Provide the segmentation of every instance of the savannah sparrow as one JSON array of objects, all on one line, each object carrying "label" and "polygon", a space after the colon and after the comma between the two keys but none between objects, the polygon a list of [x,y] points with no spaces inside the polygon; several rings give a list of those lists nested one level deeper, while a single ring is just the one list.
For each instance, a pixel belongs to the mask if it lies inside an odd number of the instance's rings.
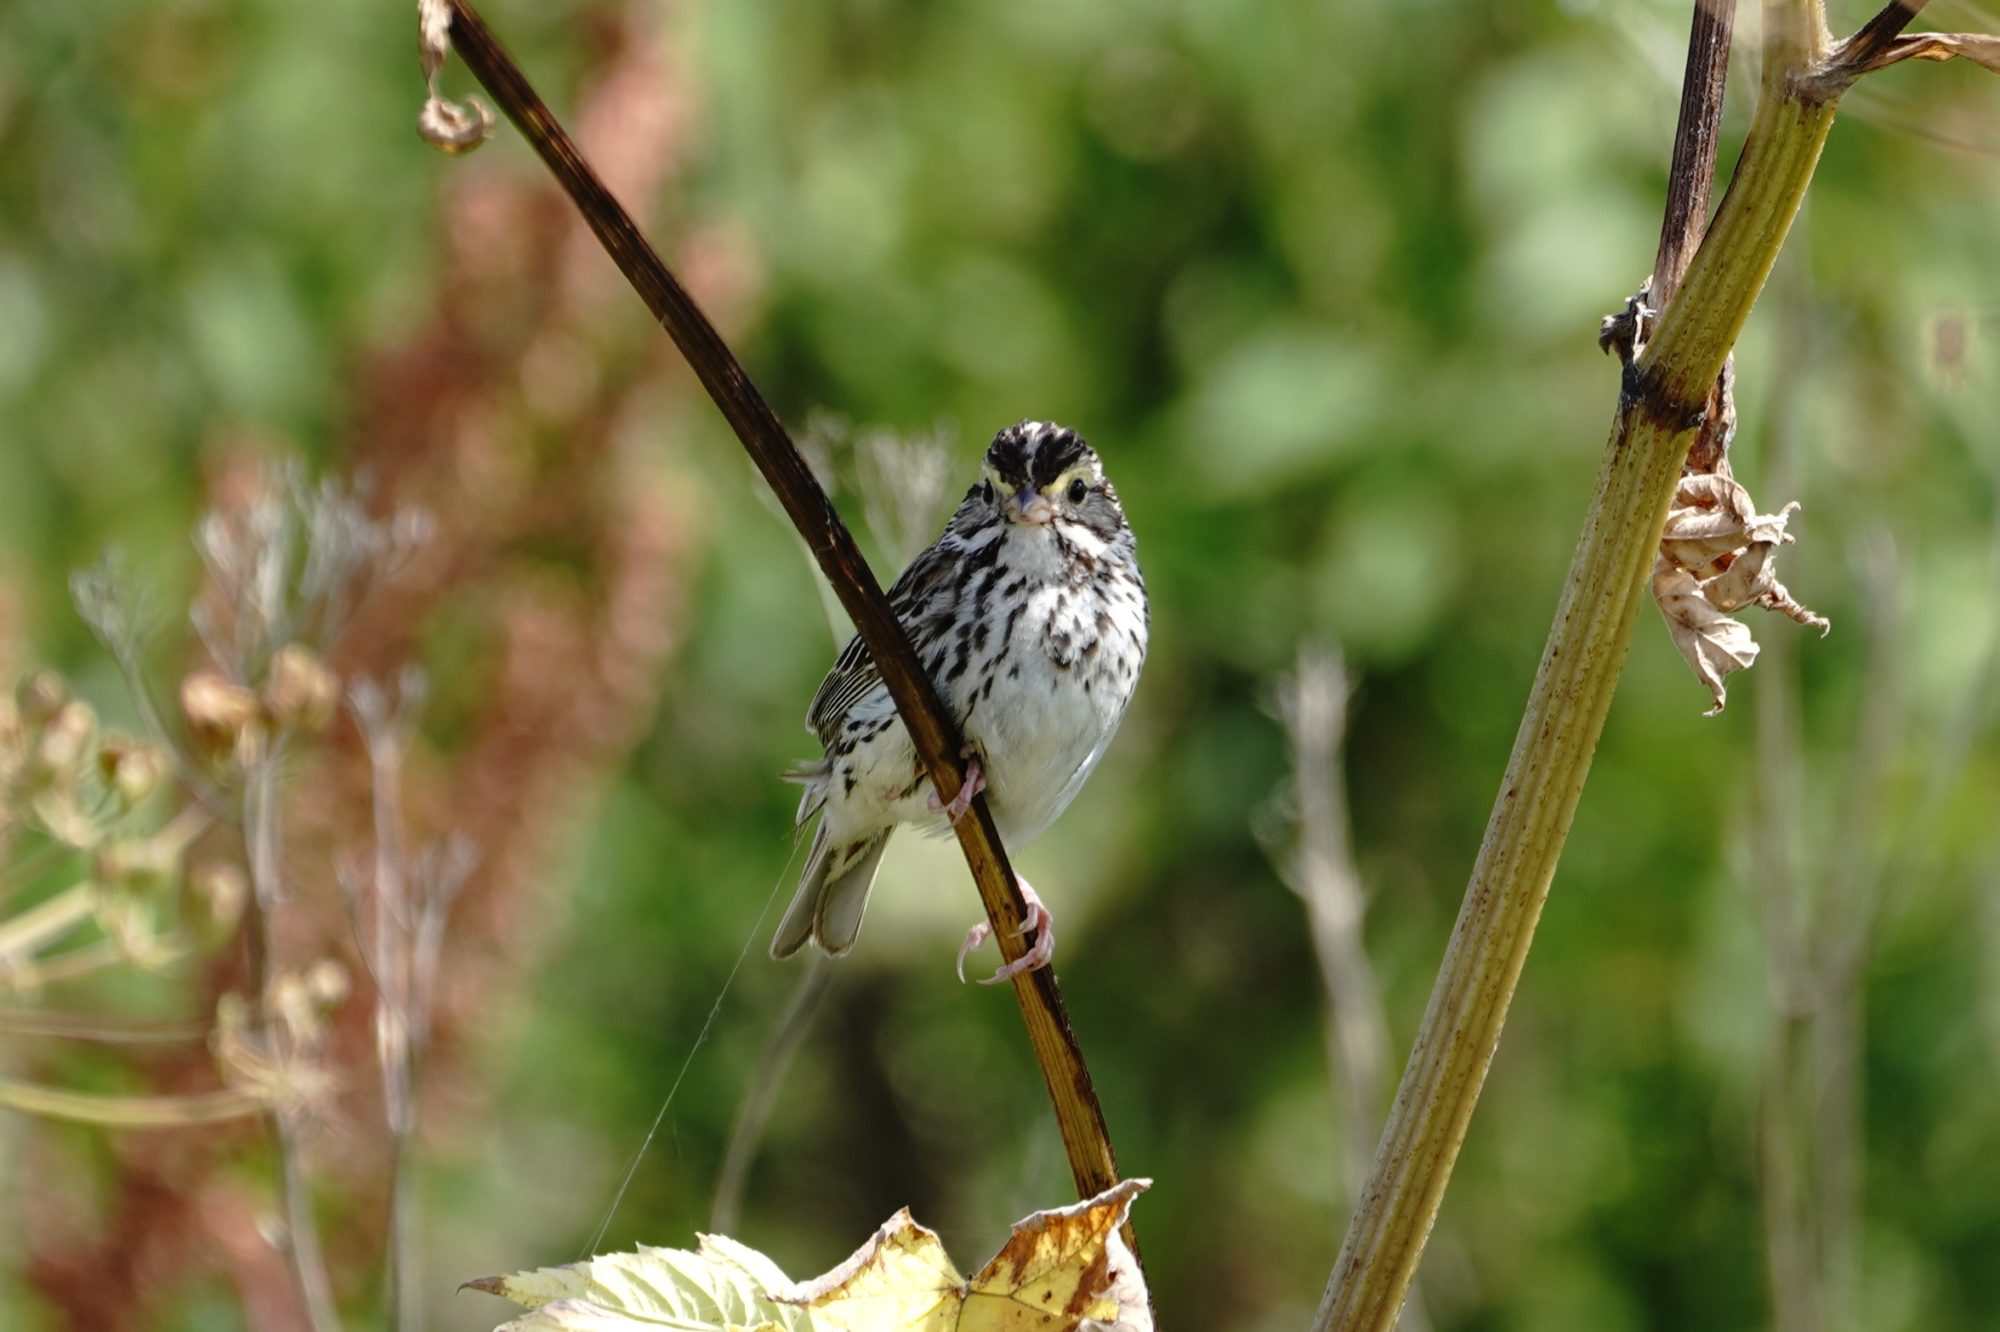
[{"label": "savannah sparrow", "polygon": [[[787,774],[805,786],[797,822],[821,815],[798,891],[773,939],[772,954],[786,958],[809,941],[836,957],[852,949],[887,839],[899,823],[943,834],[982,788],[1005,844],[1016,849],[1043,831],[1072,800],[1109,744],[1135,687],[1146,652],[1149,610],[1131,531],[1095,451],[1073,431],[1049,423],[1025,421],[998,432],[985,456],[982,478],[966,495],[938,540],[914,560],[888,592],[894,612],[966,738],[967,781],[949,806],[939,801],[867,649],[858,637],[847,644],[811,701],[806,725],[818,734],[825,756]],[[1027,955],[997,971],[991,983],[1049,963],[1054,945],[1051,915],[1024,879],[1019,882],[1036,940]],[[983,921],[969,931],[958,962],[987,937]]]}]

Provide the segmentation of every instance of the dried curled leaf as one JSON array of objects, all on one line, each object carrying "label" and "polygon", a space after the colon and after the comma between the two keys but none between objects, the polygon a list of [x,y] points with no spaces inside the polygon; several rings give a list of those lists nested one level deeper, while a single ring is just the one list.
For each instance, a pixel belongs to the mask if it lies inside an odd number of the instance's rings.
[{"label": "dried curled leaf", "polygon": [[793,1284],[769,1258],[726,1237],[702,1235],[697,1252],[644,1247],[635,1253],[600,1256],[578,1264],[465,1283],[531,1309],[530,1314],[502,1325],[496,1332],[629,1332],[666,1327],[688,1332],[1115,1332],[1152,1332],[1151,1314],[1136,1261],[1118,1234],[1134,1199],[1150,1182],[1133,1179],[1070,1207],[1035,1213],[1017,1224],[1002,1250],[969,1282],[957,1273],[936,1235],[900,1211],[843,1264],[815,1280]]},{"label": "dried curled leaf", "polygon": [[1794,501],[1775,514],[1759,514],[1749,491],[1724,472],[1683,477],[1679,484],[1664,529],[1652,580],[1653,596],[1668,624],[1673,641],[1714,699],[1708,716],[1720,712],[1726,704],[1725,676],[1752,665],[1759,650],[1748,628],[1728,614],[1755,605],[1827,631],[1829,622],[1795,600],[1775,575],[1775,549],[1794,540],[1786,525],[1800,506]]},{"label": "dried curled leaf", "polygon": [[419,134],[431,145],[448,154],[460,154],[476,148],[488,138],[495,123],[493,112],[474,96],[458,104],[443,98],[438,87],[439,76],[450,48],[449,39],[451,12],[448,0],[418,0],[420,57],[426,80],[427,97],[418,119]]},{"label": "dried curled leaf", "polygon": [[2000,73],[2000,36],[1984,34],[1948,33],[1925,33],[1899,37],[1863,66],[1861,72],[1877,70],[1907,59],[1942,61],[1962,58],[1977,64],[1992,72]]},{"label": "dried curled leaf", "polygon": [[1715,702],[1708,715],[1719,713],[1726,705],[1725,675],[1751,666],[1759,650],[1747,626],[1729,618],[1706,601],[1696,580],[1685,570],[1678,569],[1662,559],[1656,562],[1652,586],[1655,600],[1668,624],[1672,640],[1703,684],[1708,687]]},{"label": "dried curled leaf", "polygon": [[1118,1233],[1134,1199],[1150,1182],[1132,1179],[1072,1207],[1038,1212],[1016,1224],[1001,1251],[968,1283],[956,1272],[936,1235],[901,1211],[844,1264],[783,1296],[812,1310],[814,1328],[835,1332],[1005,1332],[1013,1330],[1151,1332],[1151,1317],[1136,1263]]}]

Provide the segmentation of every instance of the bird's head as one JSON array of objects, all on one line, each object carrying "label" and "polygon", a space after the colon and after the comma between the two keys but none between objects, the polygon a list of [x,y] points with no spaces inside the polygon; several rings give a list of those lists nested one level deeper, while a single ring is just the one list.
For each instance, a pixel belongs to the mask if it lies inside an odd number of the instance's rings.
[{"label": "bird's head", "polygon": [[1078,525],[1107,540],[1124,524],[1124,518],[1096,451],[1073,430],[1045,422],[1023,421],[998,432],[985,455],[982,479],[967,497],[992,506],[1006,521],[1029,529]]}]

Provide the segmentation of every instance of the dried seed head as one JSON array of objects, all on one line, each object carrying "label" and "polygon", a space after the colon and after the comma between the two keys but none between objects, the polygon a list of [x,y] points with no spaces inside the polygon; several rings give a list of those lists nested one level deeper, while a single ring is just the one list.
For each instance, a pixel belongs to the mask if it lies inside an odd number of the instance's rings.
[{"label": "dried seed head", "polygon": [[99,893],[94,902],[96,919],[100,927],[126,959],[143,967],[158,956],[158,939],[152,905],[137,894],[126,893]]},{"label": "dried seed head", "polygon": [[267,992],[266,1005],[268,1018],[278,1025],[293,1051],[312,1051],[322,1046],[328,1033],[327,1014],[345,998],[349,989],[347,974],[339,964],[329,959],[322,959],[301,971],[281,973],[272,980]]},{"label": "dried seed head", "polygon": [[280,1032],[256,1031],[253,1007],[243,995],[227,994],[218,999],[211,1045],[219,1074],[226,1085],[267,1105],[295,1124],[311,1119],[333,1094],[334,1080],[310,1053],[284,1039],[283,1019],[275,1014]]},{"label": "dried seed head", "polygon": [[68,785],[73,781],[88,754],[95,735],[97,720],[93,708],[80,700],[71,700],[60,707],[44,726],[35,753],[32,777],[41,782],[53,785]]},{"label": "dried seed head", "polygon": [[70,695],[67,686],[60,676],[47,670],[36,672],[26,677],[17,684],[15,699],[21,721],[28,727],[39,728],[48,724],[69,701]]},{"label": "dried seed head", "polygon": [[203,866],[191,876],[189,885],[199,910],[199,928],[212,941],[219,941],[234,933],[248,898],[248,881],[242,870],[232,863],[222,862]]},{"label": "dried seed head", "polygon": [[288,1042],[295,1047],[308,1047],[316,1045],[323,1034],[323,1028],[315,1006],[297,973],[284,972],[273,978],[266,993],[267,1016],[283,1031]]},{"label": "dried seed head", "polygon": [[182,847],[178,839],[160,836],[115,841],[102,846],[93,858],[93,877],[102,888],[134,894],[149,895],[169,887],[178,877]]},{"label": "dried seed head", "polygon": [[351,988],[347,969],[331,958],[321,960],[308,968],[302,978],[307,993],[314,1002],[326,1010],[336,1007],[347,998]]},{"label": "dried seed head", "polygon": [[218,998],[215,1011],[216,1025],[213,1040],[218,1044],[246,1035],[250,1026],[251,1006],[244,996],[233,993],[225,993]]},{"label": "dried seed head", "polygon": [[331,722],[340,700],[340,681],[311,650],[294,642],[279,650],[274,656],[263,699],[265,711],[274,728],[316,733],[325,729]]},{"label": "dried seed head", "polygon": [[156,790],[169,773],[169,764],[165,753],[158,747],[122,737],[112,737],[105,741],[98,754],[99,771],[123,810],[129,810],[141,803]]},{"label": "dried seed head", "polygon": [[243,762],[253,757],[261,747],[262,739],[258,700],[252,691],[211,672],[198,672],[183,680],[179,698],[191,734],[198,748],[213,759]]}]

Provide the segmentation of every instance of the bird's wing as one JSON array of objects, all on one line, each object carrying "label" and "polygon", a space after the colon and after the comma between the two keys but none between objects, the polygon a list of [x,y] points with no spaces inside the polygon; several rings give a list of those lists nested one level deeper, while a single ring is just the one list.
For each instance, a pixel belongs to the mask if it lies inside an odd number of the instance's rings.
[{"label": "bird's wing", "polygon": [[[813,697],[807,713],[807,727],[818,734],[823,745],[828,745],[849,711],[881,683],[881,675],[865,643],[858,634],[845,645]],[[920,618],[922,610],[958,556],[957,546],[941,539],[911,562],[887,594],[893,612],[907,633]]]}]

